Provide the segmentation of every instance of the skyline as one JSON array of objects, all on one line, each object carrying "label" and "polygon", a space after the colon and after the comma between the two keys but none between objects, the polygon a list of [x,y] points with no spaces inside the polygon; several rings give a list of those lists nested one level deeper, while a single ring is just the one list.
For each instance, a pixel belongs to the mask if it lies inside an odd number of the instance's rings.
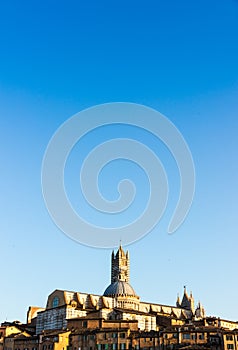
[{"label": "skyline", "polygon": [[[238,1],[217,1],[192,3],[187,0],[178,4],[174,1],[163,2],[151,1],[149,5],[142,2],[121,2],[115,7],[108,1],[81,3],[74,1],[67,5],[61,2],[21,3],[1,4],[0,18],[1,46],[0,68],[1,162],[1,259],[2,269],[0,297],[0,321],[19,319],[24,322],[28,305],[45,306],[46,296],[56,288],[101,294],[110,280],[110,249],[95,249],[78,244],[66,237],[53,223],[45,207],[41,189],[41,169],[43,157],[49,140],[60,125],[77,112],[100,103],[117,102],[134,102],[156,109],[170,119],[181,132],[191,151],[195,165],[196,179],[195,197],[190,211],[183,225],[172,235],[167,235],[167,227],[179,193],[178,171],[165,149],[149,135],[140,133],[136,136],[157,151],[165,164],[171,189],[167,210],[158,225],[142,239],[126,247],[131,254],[131,284],[142,300],[175,305],[177,293],[181,295],[184,285],[193,292],[196,302],[200,299],[208,314],[238,321],[236,269],[238,265],[237,247],[237,200],[238,196],[237,137],[238,125],[237,112],[238,72],[237,25]],[[79,206],[78,172],[80,149],[75,148],[66,167],[66,184],[72,203]],[[131,214],[135,217],[144,205],[144,197],[149,194],[144,173],[122,162],[118,177],[125,171],[139,184],[139,197]],[[136,130],[122,128],[115,130],[109,128],[104,134],[92,134],[84,142],[84,151],[92,149],[92,143],[119,134],[128,135]],[[108,171],[100,183],[107,198],[115,195],[115,182]],[[157,270],[150,269],[156,258]],[[143,274],[143,268],[148,269],[148,274]],[[35,290],[30,289],[33,281]],[[113,175],[117,172],[112,166]]]}]

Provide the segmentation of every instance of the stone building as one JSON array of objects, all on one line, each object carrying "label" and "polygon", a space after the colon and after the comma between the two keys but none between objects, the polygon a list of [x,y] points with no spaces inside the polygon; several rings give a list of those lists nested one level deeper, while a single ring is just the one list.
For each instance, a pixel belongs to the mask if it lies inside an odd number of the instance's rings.
[{"label": "stone building", "polygon": [[[66,330],[55,330],[53,331],[44,331],[39,337],[38,350],[65,350],[69,349],[70,336],[71,332]],[[29,349],[27,350],[31,350],[33,349]]]},{"label": "stone building", "polygon": [[23,324],[18,321],[13,322],[6,322],[1,324],[0,331],[0,350],[26,350],[29,346],[30,350],[37,350],[38,346],[38,338],[35,334],[35,328],[28,324]]},{"label": "stone building", "polygon": [[48,296],[46,308],[30,307],[27,316],[27,324],[23,325],[19,323],[2,324],[0,328],[0,350],[190,350],[238,350],[238,323],[214,317],[206,317],[204,308],[199,301],[196,308],[192,293],[188,294],[185,286],[181,302],[178,295],[176,306],[153,303],[142,301],[130,284],[130,262],[129,253],[124,251],[121,246],[116,253],[112,252],[111,261],[111,282],[102,295],[97,295],[72,291],[60,290],[55,290]]},{"label": "stone building", "polygon": [[69,320],[68,326],[71,331],[71,350],[85,349],[94,350],[110,350],[143,349],[159,349],[159,341],[158,332],[152,331],[140,331],[138,327],[138,322],[135,320],[111,320],[95,319],[87,317],[81,320],[77,319]]},{"label": "stone building", "polygon": [[121,245],[116,253],[112,252],[111,261],[111,282],[102,295],[98,295],[62,290],[56,290],[49,295],[45,309],[37,313],[36,324],[36,333],[39,334],[44,330],[65,329],[69,319],[84,317],[93,313],[96,317],[108,320],[137,320],[139,329],[145,331],[156,331],[158,328],[157,320],[162,316],[166,317],[174,323],[191,319],[196,316],[197,318],[205,316],[204,308],[199,314],[199,309],[194,310],[194,301],[192,296],[188,297],[185,287],[184,294],[181,304],[177,301],[177,306],[171,306],[140,301],[140,298],[130,284],[130,265],[129,252],[124,252]]}]

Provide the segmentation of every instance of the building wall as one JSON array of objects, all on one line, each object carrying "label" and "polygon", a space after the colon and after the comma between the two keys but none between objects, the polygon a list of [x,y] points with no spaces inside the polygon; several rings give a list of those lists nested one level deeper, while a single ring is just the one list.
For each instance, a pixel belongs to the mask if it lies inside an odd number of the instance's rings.
[{"label": "building wall", "polygon": [[104,320],[100,318],[94,318],[85,317],[67,320],[69,329],[65,331],[50,330],[44,331],[37,337],[32,337],[23,332],[20,334],[12,334],[4,338],[3,346],[3,350],[172,350],[170,349],[178,350],[182,348],[214,350],[238,350],[238,330],[230,330],[212,326],[196,326],[196,322],[180,326],[171,324],[160,326],[159,330],[142,331],[139,327],[139,320]]},{"label": "building wall", "polygon": [[15,339],[14,344],[14,349],[17,350],[38,350],[39,348],[39,338],[37,337],[28,337],[30,338],[20,339]]},{"label": "building wall", "polygon": [[83,317],[87,314],[85,310],[80,310],[76,309],[69,305],[70,306],[56,307],[52,309],[48,309],[42,312],[38,313],[36,325],[36,334],[40,334],[43,330],[64,329],[66,329],[67,325],[67,319],[78,317]]},{"label": "building wall", "polygon": [[34,322],[35,324],[36,320],[36,319],[38,312],[44,311],[46,309],[44,308],[37,307],[31,306],[30,306],[27,313],[27,323],[29,324]]},{"label": "building wall", "polygon": [[39,339],[40,339],[39,344],[39,350],[67,350],[69,345],[69,340],[70,332],[68,331],[64,332],[54,332],[42,335]]},{"label": "building wall", "polygon": [[225,332],[223,335],[223,344],[224,350],[238,350],[238,332],[234,333],[230,332]]}]

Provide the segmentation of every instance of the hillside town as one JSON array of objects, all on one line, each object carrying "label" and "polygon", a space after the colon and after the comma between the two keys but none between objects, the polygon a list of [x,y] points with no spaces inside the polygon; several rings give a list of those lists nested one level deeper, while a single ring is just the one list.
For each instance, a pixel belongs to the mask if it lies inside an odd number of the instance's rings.
[{"label": "hillside town", "polygon": [[111,261],[111,282],[102,295],[97,295],[56,289],[48,297],[46,307],[30,306],[27,313],[27,320],[25,324],[18,321],[2,323],[0,329],[0,350],[145,350],[184,349],[238,350],[238,322],[221,319],[217,317],[206,316],[205,309],[199,301],[196,306],[192,292],[188,293],[185,286],[182,299],[178,295],[176,305],[172,306],[141,301],[139,297],[130,284],[130,262],[129,251],[125,252],[121,245],[116,253],[112,252]]}]

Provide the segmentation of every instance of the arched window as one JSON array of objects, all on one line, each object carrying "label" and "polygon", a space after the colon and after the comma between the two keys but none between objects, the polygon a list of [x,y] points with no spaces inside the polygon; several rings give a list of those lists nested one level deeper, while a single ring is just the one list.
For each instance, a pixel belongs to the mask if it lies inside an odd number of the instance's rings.
[{"label": "arched window", "polygon": [[59,306],[59,299],[57,296],[53,298],[52,307],[56,307]]}]

